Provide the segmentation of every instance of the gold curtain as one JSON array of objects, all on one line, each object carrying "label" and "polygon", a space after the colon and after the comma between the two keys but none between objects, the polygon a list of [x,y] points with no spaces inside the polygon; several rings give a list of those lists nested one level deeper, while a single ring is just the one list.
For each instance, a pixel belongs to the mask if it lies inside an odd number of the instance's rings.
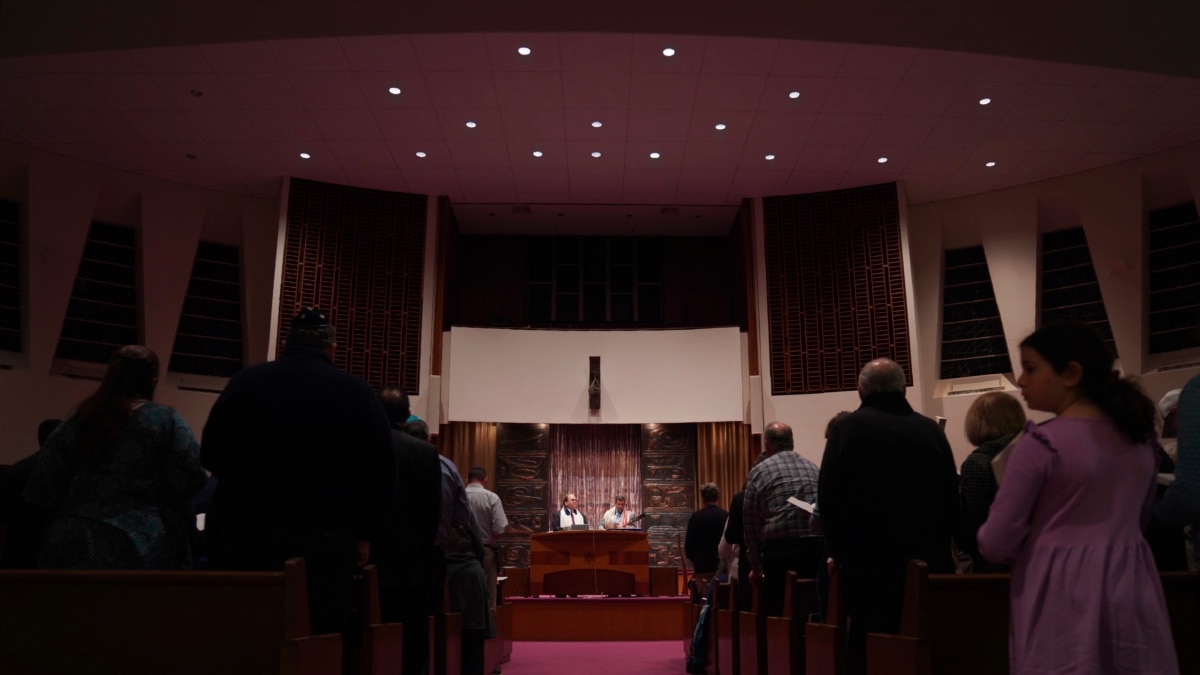
[{"label": "gold curtain", "polygon": [[716,483],[720,491],[719,505],[728,510],[733,494],[742,490],[752,461],[752,450],[750,426],[740,422],[697,422],[696,500],[699,505],[699,486],[710,481]]},{"label": "gold curtain", "polygon": [[627,496],[627,509],[636,514],[643,512],[640,458],[641,454],[641,426],[634,424],[555,424],[550,426],[550,468],[548,504],[551,511],[561,508],[561,499],[568,493],[575,493],[579,500],[579,507],[593,527],[599,527],[604,512],[611,508],[613,496],[620,494]]},{"label": "gold curtain", "polygon": [[470,468],[477,466],[483,467],[494,485],[496,450],[496,424],[487,422],[450,422],[442,428],[444,432],[439,439],[439,450],[456,464],[465,484],[466,475]]}]

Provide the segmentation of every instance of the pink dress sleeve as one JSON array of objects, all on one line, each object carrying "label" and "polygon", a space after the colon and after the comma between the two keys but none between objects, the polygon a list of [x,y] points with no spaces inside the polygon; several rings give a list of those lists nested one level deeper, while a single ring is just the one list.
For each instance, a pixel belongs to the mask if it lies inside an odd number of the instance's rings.
[{"label": "pink dress sleeve", "polygon": [[1041,492],[1047,481],[1055,453],[1044,433],[1030,422],[1026,427],[1026,432],[1011,451],[997,495],[990,508],[986,522],[978,529],[977,540],[981,554],[989,561],[1011,565],[1022,549],[1031,529],[1032,517]]}]

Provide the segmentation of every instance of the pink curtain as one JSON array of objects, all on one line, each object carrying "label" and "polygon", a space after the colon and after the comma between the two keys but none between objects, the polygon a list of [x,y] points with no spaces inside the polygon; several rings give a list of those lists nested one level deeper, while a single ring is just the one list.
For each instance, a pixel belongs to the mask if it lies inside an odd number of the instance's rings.
[{"label": "pink curtain", "polygon": [[593,527],[600,527],[603,514],[611,506],[614,495],[625,495],[628,501],[627,506],[634,514],[641,513],[641,474],[640,469],[641,429],[640,425],[597,424],[593,425],[552,425],[550,429],[550,456],[549,501],[552,508],[559,507],[564,496],[570,492],[579,498],[580,509]]}]

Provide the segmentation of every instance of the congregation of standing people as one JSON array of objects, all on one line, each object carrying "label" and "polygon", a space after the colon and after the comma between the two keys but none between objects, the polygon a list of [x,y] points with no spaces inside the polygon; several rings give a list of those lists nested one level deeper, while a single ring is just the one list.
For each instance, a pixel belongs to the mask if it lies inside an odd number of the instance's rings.
[{"label": "congregation of standing people", "polygon": [[[699,488],[704,504],[690,519],[685,549],[699,580],[738,578],[742,605],[757,590],[762,613],[780,615],[787,572],[822,581],[837,572],[849,625],[846,663],[851,674],[865,671],[865,634],[899,630],[907,562],[919,558],[934,572],[1011,571],[1010,667],[1013,674],[1074,673],[1176,674],[1178,667],[1159,571],[1196,567],[1200,538],[1200,375],[1154,404],[1132,378],[1121,378],[1104,341],[1087,325],[1044,326],[1021,341],[1018,387],[1026,406],[1004,391],[979,395],[967,412],[963,430],[975,449],[958,469],[943,429],[906,401],[907,373],[886,357],[865,364],[858,379],[859,408],[828,421],[820,467],[795,450],[793,428],[777,420],[764,428],[761,454],[725,512],[715,483]],[[305,557],[312,632],[353,634],[354,576],[368,561],[378,565],[383,620],[405,623],[404,675],[429,672],[427,623],[445,594],[450,610],[463,613],[463,674],[482,674],[484,640],[495,635],[495,544],[509,526],[484,469],[473,467],[465,485],[457,466],[428,442],[428,428],[411,414],[406,392],[395,386],[377,391],[333,363],[337,332],[321,311],[307,307],[294,318],[279,358],[236,373],[211,408],[200,444],[177,411],[153,400],[159,376],[158,356],[143,346],[123,346],[113,357],[99,386],[62,420],[47,420],[39,430],[39,451],[14,465],[0,480],[0,520],[8,529],[0,565],[57,569],[193,569],[203,557],[211,570],[279,570],[290,557]],[[587,525],[575,495],[568,493],[550,521],[552,531]],[[628,527],[631,520],[621,496],[602,524],[607,528]],[[1025,408],[1053,416],[1039,425],[1025,419]],[[205,512],[203,537],[196,535],[197,511]]]}]

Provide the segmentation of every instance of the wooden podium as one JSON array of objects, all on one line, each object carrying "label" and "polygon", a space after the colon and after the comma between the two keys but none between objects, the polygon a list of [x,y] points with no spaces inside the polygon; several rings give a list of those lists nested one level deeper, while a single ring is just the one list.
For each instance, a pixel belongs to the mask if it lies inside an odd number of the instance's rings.
[{"label": "wooden podium", "polygon": [[530,538],[530,571],[529,590],[531,595],[649,595],[649,544],[646,532],[631,530],[569,530],[534,534]]}]

